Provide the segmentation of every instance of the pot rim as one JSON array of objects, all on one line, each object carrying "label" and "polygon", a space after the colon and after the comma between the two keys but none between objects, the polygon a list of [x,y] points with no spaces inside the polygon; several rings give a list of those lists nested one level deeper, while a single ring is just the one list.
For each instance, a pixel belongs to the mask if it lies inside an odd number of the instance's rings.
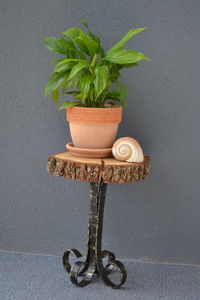
[{"label": "pot rim", "polygon": [[100,124],[107,124],[120,123],[122,120],[122,112],[123,108],[121,106],[115,107],[97,108],[76,106],[78,107],[71,107],[66,109],[66,119],[70,122],[87,123]]}]

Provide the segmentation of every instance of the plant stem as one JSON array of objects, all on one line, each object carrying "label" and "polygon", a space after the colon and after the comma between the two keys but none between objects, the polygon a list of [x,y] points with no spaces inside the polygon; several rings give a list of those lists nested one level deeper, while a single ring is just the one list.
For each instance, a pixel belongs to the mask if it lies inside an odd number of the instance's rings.
[{"label": "plant stem", "polygon": [[97,57],[97,54],[95,54],[92,59],[91,63],[90,64],[91,67],[94,67]]}]

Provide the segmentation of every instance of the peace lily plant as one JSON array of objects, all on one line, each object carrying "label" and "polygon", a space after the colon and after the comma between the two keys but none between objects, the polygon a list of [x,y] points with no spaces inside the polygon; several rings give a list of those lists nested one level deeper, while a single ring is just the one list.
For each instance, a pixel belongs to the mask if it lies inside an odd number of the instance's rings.
[{"label": "peace lily plant", "polygon": [[[87,33],[78,28],[71,28],[66,31],[62,32],[63,38],[50,37],[44,38],[44,44],[50,51],[63,55],[51,63],[56,63],[53,72],[44,90],[45,97],[51,94],[53,100],[57,105],[60,97],[58,89],[62,88],[62,97],[66,94],[73,95],[73,101],[65,101],[60,107],[60,109],[80,105],[86,107],[104,107],[106,103],[114,104],[119,103],[126,106],[125,98],[127,95],[124,85],[118,80],[120,76],[120,71],[124,68],[130,68],[138,65],[139,61],[150,59],[143,54],[132,50],[123,50],[126,42],[139,33],[147,29],[147,27],[129,30],[125,36],[115,45],[105,52],[102,47],[99,37],[91,32],[85,20],[82,24],[87,30]],[[116,89],[111,88],[115,83]]]},{"label": "peace lily plant", "polygon": [[[61,56],[51,62],[55,64],[52,75],[50,76],[44,91],[44,96],[52,95],[52,100],[59,105],[59,109],[67,109],[67,119],[70,123],[70,128],[73,144],[77,147],[103,148],[111,146],[116,136],[118,125],[121,120],[122,110],[122,106],[126,106],[125,98],[128,96],[124,85],[119,81],[120,73],[123,68],[128,68],[137,66],[141,60],[145,60],[149,61],[150,59],[142,53],[127,49],[124,49],[126,42],[139,33],[147,29],[147,27],[129,30],[119,42],[106,51],[102,48],[100,39],[96,34],[92,33],[87,23],[84,21],[81,22],[86,32],[78,28],[71,28],[61,33],[64,38],[50,37],[44,38],[44,45],[51,51],[56,53]],[[111,128],[111,122],[113,126],[109,141],[101,143]],[[60,103],[60,99],[64,99],[69,94],[71,99]],[[83,123],[92,126],[86,128],[84,132]],[[99,132],[99,124],[103,125],[101,134]],[[95,134],[98,141],[93,143]],[[93,126],[98,122],[98,130]],[[82,136],[87,135],[86,143],[84,141],[85,137]]]}]

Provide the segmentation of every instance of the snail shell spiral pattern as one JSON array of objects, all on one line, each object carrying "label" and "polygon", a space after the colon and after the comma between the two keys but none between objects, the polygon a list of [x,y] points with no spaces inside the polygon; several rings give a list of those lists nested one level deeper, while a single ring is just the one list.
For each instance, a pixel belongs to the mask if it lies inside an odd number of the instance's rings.
[{"label": "snail shell spiral pattern", "polygon": [[112,149],[112,152],[114,156],[117,160],[131,162],[143,162],[144,160],[143,150],[142,149],[139,143],[135,139],[128,137],[122,137],[124,138],[120,138],[114,142]]}]

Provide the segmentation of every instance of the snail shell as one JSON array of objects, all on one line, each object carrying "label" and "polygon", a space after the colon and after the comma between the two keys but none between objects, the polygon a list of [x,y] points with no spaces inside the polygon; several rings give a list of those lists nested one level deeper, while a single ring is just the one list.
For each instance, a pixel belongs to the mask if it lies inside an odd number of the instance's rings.
[{"label": "snail shell", "polygon": [[112,152],[114,156],[117,160],[131,162],[143,162],[144,158],[143,152],[141,147],[139,143],[135,139],[128,137],[122,137],[124,138],[120,138],[114,142],[112,149]]}]

